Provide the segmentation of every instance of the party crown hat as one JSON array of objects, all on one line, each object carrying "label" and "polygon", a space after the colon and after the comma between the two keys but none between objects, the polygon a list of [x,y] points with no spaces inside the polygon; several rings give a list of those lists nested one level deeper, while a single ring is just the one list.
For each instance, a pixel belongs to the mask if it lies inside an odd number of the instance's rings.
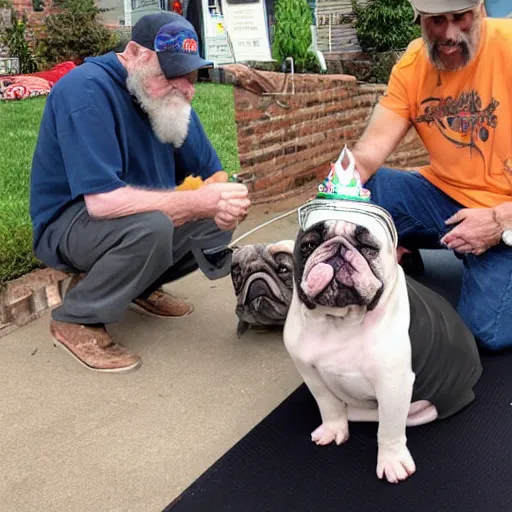
[{"label": "party crown hat", "polygon": [[[392,218],[388,211],[370,201],[371,194],[369,190],[365,189],[362,185],[359,173],[356,169],[354,157],[345,145],[336,163],[330,165],[330,171],[327,177],[318,187],[318,192],[316,197],[298,208],[298,215],[299,225],[302,230],[307,230],[317,223],[329,220],[338,220],[355,223],[364,226],[372,232],[376,229],[382,228],[388,233],[395,248],[398,243],[398,235]],[[348,157],[349,164],[347,168],[343,168],[343,160]]]},{"label": "party crown hat", "polygon": [[[334,164],[330,163],[330,171],[327,177],[318,187],[317,199],[324,199],[347,200],[364,201],[370,201],[371,194],[369,190],[363,188],[360,177],[355,165],[355,160],[352,154],[345,145],[337,160]],[[348,157],[349,163],[346,169],[343,166],[343,161],[346,155]]]}]

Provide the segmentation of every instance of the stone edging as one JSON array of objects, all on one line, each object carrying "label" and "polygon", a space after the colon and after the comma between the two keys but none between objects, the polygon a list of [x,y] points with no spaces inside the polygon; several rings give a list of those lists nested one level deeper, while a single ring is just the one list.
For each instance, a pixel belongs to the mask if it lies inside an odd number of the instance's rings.
[{"label": "stone edging", "polygon": [[49,310],[61,304],[63,296],[71,278],[69,274],[49,268],[43,268],[31,272],[19,278],[4,284],[0,294],[0,338],[38,318]]}]

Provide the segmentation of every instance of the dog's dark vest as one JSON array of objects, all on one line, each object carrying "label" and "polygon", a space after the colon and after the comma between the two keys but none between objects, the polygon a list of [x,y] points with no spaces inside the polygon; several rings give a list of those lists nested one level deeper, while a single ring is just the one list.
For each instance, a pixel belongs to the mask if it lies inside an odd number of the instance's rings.
[{"label": "dog's dark vest", "polygon": [[409,331],[412,348],[412,368],[416,376],[413,391],[413,400],[427,400],[436,406],[440,420],[458,412],[475,399],[473,387],[481,375],[482,368],[477,346],[474,336],[448,301],[433,291],[408,276],[406,278],[410,304],[411,319]]}]

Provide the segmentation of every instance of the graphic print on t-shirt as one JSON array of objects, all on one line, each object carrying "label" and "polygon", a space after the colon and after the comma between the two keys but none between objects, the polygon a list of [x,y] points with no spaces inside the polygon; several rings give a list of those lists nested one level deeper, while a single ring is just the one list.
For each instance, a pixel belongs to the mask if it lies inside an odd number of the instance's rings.
[{"label": "graphic print on t-shirt", "polygon": [[482,151],[478,145],[489,140],[490,130],[496,130],[498,118],[495,112],[499,102],[493,98],[483,109],[481,97],[478,92],[474,90],[462,93],[457,99],[450,96],[443,98],[429,97],[420,102],[424,113],[416,117],[416,124],[426,123],[429,127],[435,125],[443,137],[458,147],[474,149],[484,158]]}]

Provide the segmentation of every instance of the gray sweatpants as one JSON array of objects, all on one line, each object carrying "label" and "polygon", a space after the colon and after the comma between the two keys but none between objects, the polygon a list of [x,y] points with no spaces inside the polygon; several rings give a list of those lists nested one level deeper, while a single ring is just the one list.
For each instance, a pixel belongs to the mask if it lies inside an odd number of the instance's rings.
[{"label": "gray sweatpants", "polygon": [[232,236],[232,231],[221,231],[212,220],[191,223],[175,228],[171,220],[161,212],[148,212],[115,219],[104,220],[91,218],[84,205],[65,231],[58,244],[58,256],[70,270],[86,274],[85,278],[66,294],[62,305],[52,311],[53,319],[65,322],[87,324],[106,324],[118,322],[130,302],[139,297],[146,297],[162,285],[180,278],[199,268],[210,280],[229,274],[229,265],[225,265],[220,275],[202,256],[201,249],[228,245]]}]

